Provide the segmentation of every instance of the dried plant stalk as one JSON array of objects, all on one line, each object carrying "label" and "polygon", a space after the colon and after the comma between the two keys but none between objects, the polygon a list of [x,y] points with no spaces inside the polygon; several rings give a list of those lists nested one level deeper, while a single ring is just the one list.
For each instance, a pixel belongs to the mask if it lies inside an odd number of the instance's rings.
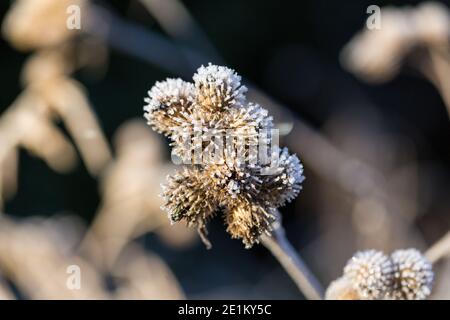
[{"label": "dried plant stalk", "polygon": [[430,49],[431,72],[436,80],[434,84],[439,92],[446,106],[447,112],[450,118],[450,53],[447,47],[446,50],[440,51],[436,49]]},{"label": "dried plant stalk", "polygon": [[[321,300],[323,297],[323,289],[319,282],[314,275],[309,269],[301,257],[296,252],[285,236],[285,232],[281,224],[279,218],[273,225],[272,237],[265,234],[261,235],[261,242],[273,255],[279,262],[295,283],[297,286],[307,299],[314,300]],[[279,217],[279,212],[277,212],[277,213]]]}]

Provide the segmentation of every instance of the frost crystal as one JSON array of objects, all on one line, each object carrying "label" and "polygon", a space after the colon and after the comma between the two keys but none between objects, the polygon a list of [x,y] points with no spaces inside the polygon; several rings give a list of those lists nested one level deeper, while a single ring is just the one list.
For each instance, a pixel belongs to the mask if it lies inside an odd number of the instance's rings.
[{"label": "frost crystal", "polygon": [[207,108],[212,109],[233,106],[243,104],[245,101],[245,93],[247,92],[247,88],[241,85],[241,77],[233,70],[226,67],[209,64],[206,67],[202,66],[198,69],[196,74],[194,74],[193,79],[198,92],[197,96],[199,103]]},{"label": "frost crystal", "polygon": [[395,277],[394,282],[394,289],[392,295],[394,299],[405,300],[422,300],[430,295],[432,287],[434,275],[431,264],[417,249],[408,249],[404,250],[397,250],[390,256],[394,264]]},{"label": "frost crystal", "polygon": [[287,148],[281,149],[277,145],[270,147],[270,162],[261,161],[257,148],[260,144],[272,146],[272,138],[271,131],[273,127],[272,119],[266,110],[257,104],[245,102],[246,87],[241,85],[241,77],[233,70],[225,67],[208,64],[199,68],[193,78],[194,84],[178,79],[169,79],[155,84],[146,99],[145,116],[151,126],[171,139],[172,152],[190,166],[170,177],[163,193],[166,209],[172,222],[183,220],[190,226],[197,228],[202,238],[206,242],[206,223],[216,212],[223,212],[228,231],[232,237],[241,239],[247,248],[258,242],[261,234],[270,232],[272,223],[275,218],[273,212],[277,208],[294,199],[300,191],[303,180],[303,168],[297,156],[289,154]]}]

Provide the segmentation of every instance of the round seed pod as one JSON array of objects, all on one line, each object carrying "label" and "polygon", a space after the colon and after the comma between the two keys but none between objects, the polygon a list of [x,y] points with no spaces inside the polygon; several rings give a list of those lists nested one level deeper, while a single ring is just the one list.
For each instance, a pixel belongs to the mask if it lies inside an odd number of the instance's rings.
[{"label": "round seed pod", "polygon": [[404,250],[397,250],[391,255],[391,259],[394,265],[394,289],[391,294],[392,298],[398,300],[421,300],[425,299],[430,295],[432,288],[434,275],[431,264],[417,249],[408,249]]},{"label": "round seed pod", "polygon": [[376,300],[383,299],[389,292],[392,286],[393,280],[393,265],[391,259],[382,252],[374,250],[366,250],[368,251],[357,252],[348,262],[344,269],[344,276],[351,282],[353,287],[363,299],[372,300]]}]

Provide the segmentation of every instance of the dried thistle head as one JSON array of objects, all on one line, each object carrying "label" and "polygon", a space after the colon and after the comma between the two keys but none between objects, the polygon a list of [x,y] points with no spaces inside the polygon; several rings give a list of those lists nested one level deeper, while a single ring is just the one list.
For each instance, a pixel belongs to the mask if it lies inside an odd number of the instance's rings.
[{"label": "dried thistle head", "polygon": [[356,253],[348,263],[344,269],[344,277],[337,280],[335,285],[329,287],[329,293],[330,299],[337,299],[337,297],[355,299],[354,292],[347,287],[349,283],[361,299],[377,300],[381,299],[398,300],[422,300],[427,298],[431,293],[434,275],[431,264],[417,249],[407,249],[405,250],[397,250],[389,257],[379,251],[371,250]]},{"label": "dried thistle head", "polygon": [[294,199],[300,191],[303,180],[303,168],[297,156],[289,154],[286,148],[280,149],[277,145],[270,149],[269,157],[278,161],[261,161],[259,154],[255,151],[260,143],[271,144],[273,123],[267,111],[259,105],[246,101],[245,94],[247,90],[241,83],[241,77],[233,70],[225,67],[210,65],[200,67],[193,77],[194,84],[178,79],[169,79],[163,82],[157,82],[145,100],[147,104],[144,108],[147,121],[155,130],[168,136],[172,141],[173,153],[184,161],[189,160],[190,166],[168,178],[168,183],[164,188],[163,196],[166,202],[164,207],[169,213],[169,217],[173,222],[184,220],[188,226],[196,227],[206,243],[206,222],[218,212],[223,213],[227,229],[233,238],[241,238],[247,248],[258,242],[261,234],[270,232],[272,223],[275,218],[272,211]]},{"label": "dried thistle head", "polygon": [[272,174],[262,176],[264,188],[260,191],[260,196],[264,201],[265,203],[270,204],[276,207],[283,206],[296,198],[302,188],[302,183],[305,178],[303,174],[303,166],[298,157],[294,154],[290,154],[287,148],[279,149],[281,148],[275,148],[274,152],[278,152],[278,159],[277,166]]},{"label": "dried thistle head", "polygon": [[173,223],[184,220],[189,227],[195,227],[207,246],[209,247],[210,245],[206,238],[207,233],[206,228],[207,221],[212,218],[218,207],[218,200],[215,195],[217,191],[209,179],[205,179],[205,175],[197,168],[186,168],[177,172],[172,176],[168,176],[168,180],[167,184],[163,186],[163,197],[165,201],[163,208],[168,212],[169,220]]},{"label": "dried thistle head", "polygon": [[255,242],[258,242],[259,237],[263,232],[268,234],[272,231],[271,224],[275,220],[275,216],[271,211],[271,209],[253,202],[244,195],[236,197],[238,198],[229,204],[224,211],[225,223],[227,226],[227,232],[229,232],[232,238],[242,239],[243,242],[246,248],[251,248]]},{"label": "dried thistle head", "polygon": [[409,55],[412,50],[418,47],[438,47],[448,45],[450,38],[450,13],[447,7],[441,3],[429,1],[419,5],[414,8],[408,6],[403,8],[392,7],[388,6],[381,9],[381,28],[374,30],[365,29],[356,34],[344,48],[341,56],[344,67],[359,77],[369,82],[382,82],[392,79],[397,73],[402,63]]},{"label": "dried thistle head", "polygon": [[241,85],[241,77],[233,70],[226,67],[209,64],[207,67],[201,66],[197,71],[193,78],[197,92],[197,103],[207,110],[216,111],[220,109],[235,106],[239,106],[245,103],[245,93],[247,92],[247,88]]},{"label": "dried thistle head", "polygon": [[144,108],[144,115],[148,123],[154,130],[167,136],[173,141],[173,153],[183,159],[190,158],[196,149],[201,149],[205,144],[205,136],[212,138],[225,135],[230,131],[233,137],[245,138],[246,146],[258,143],[258,130],[273,128],[272,120],[267,111],[258,105],[252,103],[244,104],[246,88],[240,84],[240,77],[231,69],[210,64],[206,67],[201,66],[193,77],[194,84],[178,79],[169,79],[155,84],[148,93],[149,97],[144,99],[147,104]]},{"label": "dried thistle head", "polygon": [[431,264],[417,249],[408,249],[404,250],[397,250],[390,256],[394,266],[394,287],[391,294],[391,298],[398,300],[422,300],[427,298],[431,293],[434,275]]},{"label": "dried thistle head", "polygon": [[374,250],[368,250],[366,251],[357,252],[348,262],[344,269],[344,276],[352,283],[353,287],[363,299],[374,300],[383,299],[385,296],[391,289],[393,281],[393,265],[391,259],[382,252]]},{"label": "dried thistle head", "polygon": [[186,115],[192,113],[192,108],[194,93],[194,86],[190,83],[184,81],[180,79],[169,79],[156,83],[148,93],[149,97],[144,99],[147,104],[144,108],[145,112],[144,115],[150,125],[158,132],[168,135],[175,131],[180,125],[186,121]]}]

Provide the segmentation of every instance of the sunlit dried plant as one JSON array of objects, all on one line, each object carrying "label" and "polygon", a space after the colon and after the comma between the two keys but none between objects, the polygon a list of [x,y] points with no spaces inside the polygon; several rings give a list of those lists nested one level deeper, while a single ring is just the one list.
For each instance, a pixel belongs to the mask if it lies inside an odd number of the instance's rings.
[{"label": "sunlit dried plant", "polygon": [[154,300],[177,299],[186,299],[182,289],[175,276],[167,264],[155,253],[149,252],[140,246],[132,243],[127,246],[119,258],[111,272],[113,277],[120,279],[120,284],[114,293],[114,298],[119,300],[124,299],[137,299]]},{"label": "sunlit dried plant", "polygon": [[417,249],[408,249],[404,250],[396,250],[391,256],[395,268],[394,279],[394,289],[392,292],[393,299],[404,300],[422,300],[429,296],[431,293],[434,275],[431,264]]},{"label": "sunlit dried plant", "polygon": [[[90,104],[83,86],[70,75],[87,62],[77,56],[79,52],[75,48],[76,36],[80,34],[78,29],[71,29],[66,26],[69,6],[75,5],[84,12],[87,8],[87,0],[18,0],[13,3],[2,24],[3,36],[18,50],[36,50],[25,63],[21,77],[24,90],[8,110],[11,121],[0,123],[0,131],[4,131],[0,153],[0,167],[5,165],[5,155],[11,154],[18,145],[23,146],[48,162],[52,168],[56,168],[61,171],[73,167],[74,151],[70,143],[55,125],[57,121],[62,120],[77,145],[89,171],[94,175],[99,174],[111,157],[109,147]],[[7,196],[14,188],[5,185],[2,192]]]},{"label": "sunlit dried plant", "polygon": [[100,177],[100,191],[102,198],[101,204],[88,233],[80,246],[80,251],[98,264],[109,268],[114,265],[118,257],[127,244],[135,238],[149,232],[154,232],[168,245],[178,247],[187,247],[197,239],[195,232],[180,225],[176,227],[176,232],[170,233],[170,238],[166,235],[173,229],[168,220],[161,213],[162,200],[158,195],[161,185],[168,173],[174,170],[174,165],[166,163],[163,158],[163,146],[156,133],[149,131],[143,119],[127,121],[119,127],[114,136],[115,157]]},{"label": "sunlit dried plant", "polygon": [[437,2],[426,2],[415,8],[407,7],[403,8],[385,7],[381,9],[381,26],[379,30],[373,30],[365,29],[361,31],[347,44],[342,53],[342,62],[346,68],[366,81],[379,82],[388,80],[395,76],[404,60],[414,49],[432,47],[444,49],[449,45],[450,37],[450,13],[445,6]]},{"label": "sunlit dried plant", "polygon": [[381,8],[381,26],[379,30],[362,30],[344,47],[341,57],[342,64],[350,71],[362,79],[369,82],[382,82],[390,80],[397,74],[401,66],[405,64],[417,70],[434,85],[441,95],[446,105],[448,114],[450,115],[450,11],[446,6],[438,2],[431,1],[422,3],[416,7],[406,7],[402,8],[390,7]]},{"label": "sunlit dried plant", "polygon": [[[30,299],[107,299],[109,295],[102,281],[102,276],[87,260],[73,254],[73,249],[79,240],[77,219],[73,217],[56,217],[47,219],[36,217],[23,220],[12,220],[8,215],[2,215],[0,222],[0,269],[5,277],[13,283],[18,291],[24,296]],[[75,264],[81,268],[83,275],[80,290],[68,290],[66,284],[67,278],[66,267]]]},{"label": "sunlit dried plant", "polygon": [[[233,238],[241,238],[247,249],[258,242],[262,233],[270,234],[271,224],[275,219],[274,210],[295,198],[301,189],[303,168],[297,156],[289,154],[287,149],[280,149],[277,145],[272,151],[278,158],[277,169],[271,174],[262,173],[270,165],[263,164],[249,150],[251,146],[256,146],[260,138],[260,131],[271,129],[273,125],[267,111],[258,105],[246,101],[245,94],[247,90],[241,83],[241,77],[231,69],[210,64],[199,68],[193,78],[194,84],[178,79],[169,79],[155,84],[146,99],[145,116],[151,126],[171,139],[174,154],[184,160],[189,159],[200,149],[213,154],[224,141],[203,138],[208,135],[232,138],[234,143],[230,149],[228,144],[223,153],[217,151],[215,161],[201,160],[169,177],[163,193],[165,201],[164,208],[168,211],[170,220],[174,222],[185,220],[189,226],[196,227],[203,240],[209,245],[206,235],[206,222],[219,211],[223,212],[227,230]],[[198,134],[202,135],[200,140],[194,139]],[[264,141],[270,144],[270,135]],[[245,157],[244,162],[240,156],[242,153]]]}]

